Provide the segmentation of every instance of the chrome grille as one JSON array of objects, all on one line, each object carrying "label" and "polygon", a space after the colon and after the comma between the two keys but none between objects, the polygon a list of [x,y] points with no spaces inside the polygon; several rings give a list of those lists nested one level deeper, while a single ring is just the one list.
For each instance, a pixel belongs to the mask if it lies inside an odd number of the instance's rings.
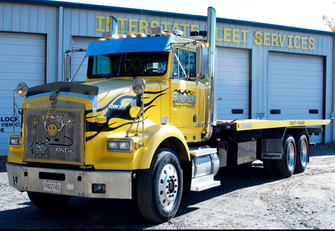
[{"label": "chrome grille", "polygon": [[27,108],[25,111],[25,161],[44,160],[49,160],[71,162],[82,164],[83,160],[83,151],[84,147],[83,132],[84,125],[83,123],[84,109],[78,108],[58,108],[53,111],[46,109],[37,109]]}]

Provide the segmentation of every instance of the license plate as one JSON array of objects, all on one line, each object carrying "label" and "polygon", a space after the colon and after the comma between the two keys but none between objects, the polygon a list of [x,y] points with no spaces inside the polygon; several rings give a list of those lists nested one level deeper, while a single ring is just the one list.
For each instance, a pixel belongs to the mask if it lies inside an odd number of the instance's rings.
[{"label": "license plate", "polygon": [[61,183],[56,181],[50,181],[46,180],[48,181],[44,181],[44,191],[47,192],[53,193],[60,194],[61,190]]}]

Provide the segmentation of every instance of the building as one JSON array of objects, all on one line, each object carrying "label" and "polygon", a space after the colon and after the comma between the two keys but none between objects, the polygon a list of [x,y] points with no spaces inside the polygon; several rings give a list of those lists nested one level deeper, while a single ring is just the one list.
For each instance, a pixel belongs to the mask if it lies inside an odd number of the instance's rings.
[{"label": "building", "polygon": [[[217,105],[218,114],[227,119],[331,119],[331,123],[325,127],[322,135],[312,137],[311,141],[315,143],[329,143],[335,141],[335,100],[334,37],[335,33],[329,32],[236,20],[217,18],[217,36],[216,40],[218,61],[217,74],[223,84],[217,94],[217,98],[222,98]],[[207,16],[190,15],[115,7],[73,3],[36,0],[35,1],[11,0],[0,2],[0,89],[1,93],[0,118],[0,157],[8,154],[8,137],[13,131],[13,125],[19,127],[20,116],[13,116],[13,92],[19,82],[26,82],[30,87],[45,83],[64,80],[64,57],[66,51],[78,51],[68,53],[71,57],[71,79],[77,73],[75,81],[85,80],[86,72],[86,62],[81,63],[85,54],[80,49],[85,50],[89,42],[103,37],[103,33],[111,30],[111,17],[118,19],[118,33],[123,34],[143,32],[150,35],[150,27],[162,26],[164,30],[179,29],[187,36],[194,30],[205,30],[207,23]],[[16,95],[16,103],[20,106],[23,99]]]}]

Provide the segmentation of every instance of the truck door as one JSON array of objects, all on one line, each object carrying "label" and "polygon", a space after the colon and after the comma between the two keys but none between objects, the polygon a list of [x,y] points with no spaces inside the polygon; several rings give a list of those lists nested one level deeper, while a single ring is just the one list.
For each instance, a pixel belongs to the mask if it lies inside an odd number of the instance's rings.
[{"label": "truck door", "polygon": [[199,126],[200,119],[199,116],[199,93],[200,91],[197,87],[195,81],[196,72],[195,67],[195,52],[189,52],[188,50],[174,49],[175,55],[173,65],[171,85],[171,92],[172,98],[171,113],[171,124],[179,128],[194,128]]}]

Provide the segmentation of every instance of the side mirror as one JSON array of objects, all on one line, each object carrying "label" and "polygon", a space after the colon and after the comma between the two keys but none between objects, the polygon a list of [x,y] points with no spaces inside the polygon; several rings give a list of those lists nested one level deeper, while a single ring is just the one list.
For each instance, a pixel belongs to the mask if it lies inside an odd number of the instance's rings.
[{"label": "side mirror", "polygon": [[17,87],[14,91],[16,91],[19,96],[23,97],[27,94],[28,90],[28,85],[24,82],[20,82],[22,83],[19,83]]},{"label": "side mirror", "polygon": [[146,87],[146,83],[144,79],[140,78],[136,78],[138,79],[135,79],[132,85],[132,90],[133,88],[134,93],[140,95],[138,94],[143,94]]},{"label": "side mirror", "polygon": [[196,86],[200,89],[205,89],[209,87],[210,83],[210,81],[208,77],[207,76],[209,72],[209,48],[207,47],[197,47],[196,50],[197,54],[196,59],[197,66],[196,67],[196,72],[198,77],[196,79]]},{"label": "side mirror", "polygon": [[207,89],[209,86],[209,79],[206,75],[202,75],[196,78],[196,86],[200,89]]}]

